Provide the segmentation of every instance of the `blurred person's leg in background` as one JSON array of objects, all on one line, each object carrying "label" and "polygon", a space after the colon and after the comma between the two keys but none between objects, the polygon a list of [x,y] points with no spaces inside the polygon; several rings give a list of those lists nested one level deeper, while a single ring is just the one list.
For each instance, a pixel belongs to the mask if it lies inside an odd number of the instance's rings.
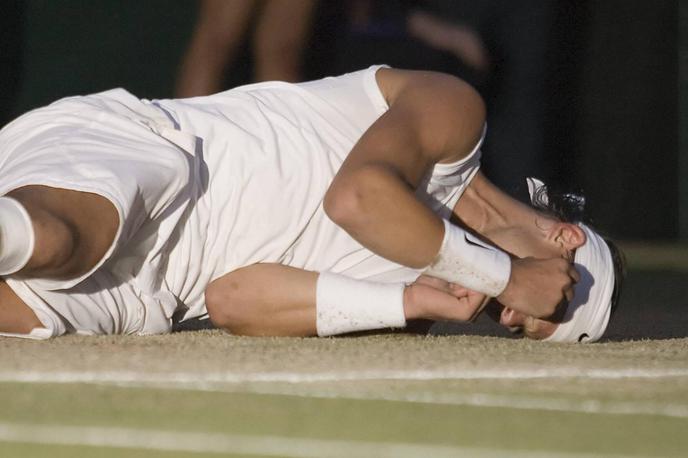
[{"label": "blurred person's leg in background", "polygon": [[177,80],[176,91],[176,97],[186,97],[211,94],[223,90],[224,73],[237,52],[245,32],[249,25],[256,0],[201,0],[196,26],[190,43],[182,62],[181,69]]},{"label": "blurred person's leg in background", "polygon": [[302,81],[302,57],[310,36],[313,14],[318,0],[269,0],[265,4],[259,16],[254,35],[254,43],[255,81],[279,80],[293,82]]},{"label": "blurred person's leg in background", "polygon": [[317,0],[202,0],[195,30],[183,60],[177,82],[176,97],[186,97],[210,94],[224,89],[225,75],[231,68],[245,41],[246,32],[251,33],[255,67],[252,79],[260,81],[273,79],[291,81],[301,80],[302,55],[310,34],[312,16]]},{"label": "blurred person's leg in background", "polygon": [[554,2],[487,0],[477,2],[462,0],[426,0],[409,13],[409,33],[428,45],[450,53],[462,62],[464,71],[460,76],[477,86],[488,106],[488,133],[483,151],[483,168],[488,176],[502,188],[522,199],[526,198],[524,177],[539,176],[548,179],[552,174],[547,165],[552,162],[545,153],[545,116],[547,105],[547,62],[550,34],[554,17]]},{"label": "blurred person's leg in background", "polygon": [[334,53],[336,56],[335,73],[343,73],[358,70],[374,64],[388,64],[393,67],[439,71],[455,73],[457,59],[449,54],[427,46],[407,33],[406,20],[408,13],[418,2],[414,0],[388,0],[384,1],[364,0],[345,0],[345,23]]},{"label": "blurred person's leg in background", "polygon": [[426,12],[420,9],[409,12],[407,23],[409,34],[434,48],[448,52],[452,54],[475,73],[484,76],[490,72],[490,54],[480,34],[472,26],[463,23],[446,20],[437,15]]}]

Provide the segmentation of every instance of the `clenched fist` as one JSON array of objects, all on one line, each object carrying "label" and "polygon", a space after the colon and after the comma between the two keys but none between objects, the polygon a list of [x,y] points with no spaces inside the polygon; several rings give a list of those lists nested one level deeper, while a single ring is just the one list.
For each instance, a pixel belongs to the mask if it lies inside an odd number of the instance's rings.
[{"label": "clenched fist", "polygon": [[574,294],[574,287],[580,278],[572,263],[562,258],[540,259],[530,258],[512,259],[511,275],[507,286],[497,299],[503,305],[525,314],[538,318],[546,318],[553,315],[559,305],[566,301],[572,301]]},{"label": "clenched fist", "polygon": [[433,277],[422,275],[414,283],[406,287],[404,293],[404,307],[406,319],[415,319],[419,318],[437,320],[464,321],[471,321],[480,313],[490,298],[483,294],[465,288],[457,284]]}]

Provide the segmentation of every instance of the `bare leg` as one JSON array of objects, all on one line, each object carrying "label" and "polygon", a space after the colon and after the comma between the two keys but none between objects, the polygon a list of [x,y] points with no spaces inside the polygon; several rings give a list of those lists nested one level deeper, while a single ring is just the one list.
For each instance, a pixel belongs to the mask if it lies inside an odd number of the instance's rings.
[{"label": "bare leg", "polygon": [[230,62],[234,59],[238,47],[249,23],[251,15],[256,4],[256,0],[202,0],[198,20],[190,45],[183,59],[177,83],[176,92],[176,97],[188,97],[206,95],[222,90],[223,75]]},{"label": "bare leg", "polygon": [[303,51],[310,35],[312,16],[318,0],[267,0],[257,25],[254,40],[255,64],[255,77],[256,81],[279,80],[296,82],[301,80],[301,68]]}]

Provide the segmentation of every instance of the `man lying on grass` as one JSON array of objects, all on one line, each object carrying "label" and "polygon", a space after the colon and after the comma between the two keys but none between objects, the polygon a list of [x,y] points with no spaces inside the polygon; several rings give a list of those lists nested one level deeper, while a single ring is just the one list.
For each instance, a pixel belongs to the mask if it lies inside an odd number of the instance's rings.
[{"label": "man lying on grass", "polygon": [[441,74],[374,67],[356,73],[300,84],[272,82],[242,87],[208,97],[174,100],[143,101],[120,89],[88,96],[64,99],[20,117],[0,131],[0,235],[0,332],[39,339],[66,334],[152,334],[169,332],[175,323],[208,315],[214,324],[236,334],[257,335],[327,336],[355,331],[403,327],[410,318],[469,321],[491,300],[492,313],[504,325],[533,338],[560,341],[594,341],[602,336],[617,298],[620,281],[617,251],[586,225],[565,215],[580,202],[568,195],[548,195],[541,183],[530,181],[535,207],[524,205],[501,192],[479,172],[480,146],[484,133],[484,105],[475,91],[460,80]]}]

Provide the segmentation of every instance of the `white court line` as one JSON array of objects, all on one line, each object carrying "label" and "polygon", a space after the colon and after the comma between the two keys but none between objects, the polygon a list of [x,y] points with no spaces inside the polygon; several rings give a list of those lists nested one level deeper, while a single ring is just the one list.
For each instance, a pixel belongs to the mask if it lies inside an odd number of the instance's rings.
[{"label": "white court line", "polygon": [[429,456],[434,458],[465,457],[487,458],[491,457],[536,458],[586,458],[600,455],[546,451],[526,451],[477,448],[443,445],[390,442],[354,441],[327,439],[295,438],[279,436],[240,435],[232,434],[153,430],[106,427],[88,427],[0,423],[0,441],[19,443],[54,445],[85,446],[141,449],[165,451],[272,456],[304,458],[343,458],[360,457],[397,458]]},{"label": "white court line", "polygon": [[[457,393],[430,393],[386,394],[348,393],[343,395],[325,391],[310,391],[306,393],[298,393],[293,391],[270,388],[266,389],[251,387],[240,392],[249,392],[259,394],[286,395],[312,398],[345,399],[372,401],[382,401],[405,402],[445,405],[504,408],[524,410],[539,410],[572,413],[626,415],[649,415],[679,418],[688,418],[688,405],[674,404],[664,404],[653,402],[642,402],[602,401],[591,399],[565,399],[534,397],[536,396],[500,395],[484,393],[461,394]],[[201,391],[226,392],[230,390],[217,389],[213,390],[205,388]]]},{"label": "white court line", "polygon": [[673,402],[669,404],[656,402],[602,401],[591,399],[564,399],[536,397],[531,395],[498,395],[486,393],[439,393],[435,392],[415,393],[364,393],[340,392],[335,388],[328,390],[308,388],[299,390],[273,386],[248,385],[234,386],[226,384],[190,383],[180,383],[100,382],[104,384],[128,388],[151,388],[176,390],[180,389],[204,392],[233,393],[291,396],[306,398],[337,399],[368,401],[383,401],[479,407],[489,407],[528,410],[539,410],[572,413],[626,415],[649,415],[679,418],[688,418],[688,405]]},{"label": "white court line", "polygon": [[[230,372],[206,373],[165,373],[74,371],[69,372],[13,371],[0,372],[0,382],[41,383],[85,383],[108,384],[127,387],[179,389],[212,392],[243,392],[310,397],[390,401],[505,408],[603,414],[654,415],[682,418],[688,418],[688,405],[676,403],[601,401],[581,399],[574,400],[517,395],[512,396],[477,393],[466,394],[433,392],[396,394],[392,393],[343,393],[337,387],[327,390],[307,385],[318,382],[339,382],[389,380],[406,381],[495,379],[525,380],[543,378],[612,379],[629,378],[650,379],[688,377],[688,369],[665,370],[613,369],[582,370],[575,368],[557,368],[530,370],[491,370],[377,371],[309,373],[295,372],[236,373]],[[287,384],[281,388],[268,383]]]},{"label": "white court line", "polygon": [[391,370],[333,371],[319,372],[164,372],[150,373],[123,371],[0,371],[0,382],[47,383],[100,383],[104,382],[117,383],[137,382],[144,383],[246,383],[265,382],[298,383],[390,380],[424,381],[441,380],[473,380],[477,379],[516,380],[571,378],[596,379],[619,379],[628,378],[651,379],[679,377],[688,377],[688,368],[670,369],[637,369],[633,368],[615,369],[583,369],[575,367],[563,368],[481,369]]}]

